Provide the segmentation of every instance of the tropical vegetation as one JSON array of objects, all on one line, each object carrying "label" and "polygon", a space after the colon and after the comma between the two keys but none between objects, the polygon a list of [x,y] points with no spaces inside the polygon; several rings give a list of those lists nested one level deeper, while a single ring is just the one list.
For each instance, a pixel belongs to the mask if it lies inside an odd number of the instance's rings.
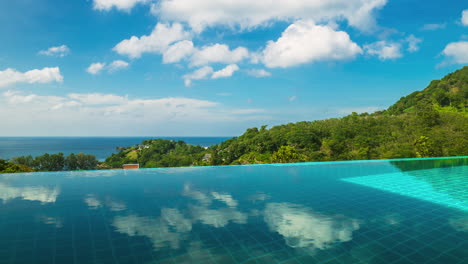
[{"label": "tropical vegetation", "polygon": [[30,156],[14,158],[10,161],[0,160],[0,172],[79,170],[86,170],[100,168],[121,168],[123,164],[138,163],[144,168],[244,164],[279,163],[317,161],[352,160],[385,159],[448,156],[468,156],[468,66],[437,80],[432,81],[426,89],[414,92],[398,101],[386,110],[373,113],[352,114],[345,117],[314,121],[307,121],[276,126],[268,129],[266,125],[259,128],[248,128],[244,134],[208,148],[190,145],[180,141],[157,139],[144,141],[139,145],[123,148],[119,148],[119,152],[110,156],[100,165],[93,155],[71,154],[65,157],[62,153],[56,154],[47,154],[34,158]]}]

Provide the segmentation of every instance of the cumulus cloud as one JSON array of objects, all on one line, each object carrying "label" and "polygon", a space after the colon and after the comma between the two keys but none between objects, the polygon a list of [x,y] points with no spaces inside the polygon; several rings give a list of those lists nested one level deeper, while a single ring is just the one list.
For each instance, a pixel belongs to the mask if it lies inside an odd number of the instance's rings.
[{"label": "cumulus cloud", "polygon": [[235,72],[239,70],[239,67],[235,64],[231,64],[220,70],[213,73],[212,77],[211,77],[212,79],[223,78],[231,77],[234,73]]},{"label": "cumulus cloud", "polygon": [[192,228],[192,224],[189,219],[186,219],[177,209],[163,208],[161,211],[161,217],[157,218],[143,217],[133,214],[126,216],[117,216],[112,223],[116,230],[118,232],[132,236],[144,236],[149,238],[155,249],[169,246],[173,249],[178,249],[185,233],[189,232]]},{"label": "cumulus cloud", "polygon": [[[145,236],[151,240],[155,249],[161,248],[169,246],[173,249],[180,249],[180,244],[192,230],[193,224],[200,223],[218,228],[224,227],[231,222],[244,225],[247,221],[247,215],[235,209],[238,203],[229,193],[209,192],[205,192],[194,190],[189,184],[185,184],[182,194],[195,200],[196,205],[191,205],[185,210],[173,208],[164,208],[161,210],[160,217],[143,217],[133,214],[125,216],[118,216],[113,220],[113,225],[118,232],[132,236]],[[209,208],[214,199],[223,203],[228,207],[218,206],[214,209]]]},{"label": "cumulus cloud", "polygon": [[142,54],[147,53],[163,53],[168,49],[170,44],[183,40],[186,40],[190,38],[190,33],[185,31],[184,30],[182,25],[178,23],[175,23],[171,25],[167,24],[158,23],[153,30],[150,35],[146,35],[139,37],[133,36],[129,39],[123,40],[112,49],[121,55],[125,55],[131,58],[139,58]]},{"label": "cumulus cloud", "polygon": [[188,87],[192,85],[192,80],[214,79],[231,77],[234,73],[240,69],[236,64],[231,64],[220,70],[216,71],[214,71],[212,67],[208,66],[205,66],[194,71],[194,72],[184,75],[183,77],[185,85],[186,86]]},{"label": "cumulus cloud", "polygon": [[197,201],[203,205],[206,206],[210,205],[212,202],[210,195],[206,194],[203,192],[196,190],[195,191],[191,184],[184,184],[182,195],[185,196],[189,197]]},{"label": "cumulus cloud", "polygon": [[211,192],[212,196],[215,200],[217,200],[223,202],[229,207],[233,207],[231,208],[237,207],[238,203],[230,194],[226,193]]},{"label": "cumulus cloud", "polygon": [[93,63],[85,70],[89,73],[93,75],[99,74],[104,68],[107,65],[104,63],[96,62],[98,63]]},{"label": "cumulus cloud", "polygon": [[372,30],[375,26],[375,19],[374,15],[375,11],[381,8],[386,4],[387,0],[336,0],[332,1],[314,0],[297,0],[293,1],[275,0],[239,0],[235,1],[229,0],[201,0],[197,1],[189,0],[162,0],[158,3],[152,5],[152,12],[164,20],[169,21],[178,21],[187,23],[196,31],[201,31],[207,27],[222,25],[232,27],[239,27],[240,29],[251,28],[267,24],[272,21],[288,21],[300,19],[310,19],[319,22],[328,22],[332,21],[345,20],[352,26],[364,30]]},{"label": "cumulus cloud", "polygon": [[383,41],[379,41],[366,45],[364,45],[364,49],[367,55],[376,56],[381,60],[385,60],[401,58],[403,56],[401,52],[401,44],[396,42],[390,42],[382,40]]},{"label": "cumulus cloud", "polygon": [[32,186],[18,187],[10,186],[4,183],[0,183],[0,199],[3,200],[3,203],[7,203],[8,201],[13,199],[20,198],[24,200],[33,201],[38,201],[42,203],[55,203],[56,200],[60,193],[60,189],[56,187],[57,188],[52,188],[41,186]]},{"label": "cumulus cloud", "polygon": [[191,73],[187,74],[183,76],[185,84],[186,87],[191,86],[192,82],[192,80],[196,80],[207,79],[208,77],[209,76],[213,74],[213,68],[209,66],[205,66]]},{"label": "cumulus cloud", "polygon": [[200,66],[209,64],[213,63],[230,64],[237,63],[249,57],[249,51],[243,47],[239,47],[235,49],[231,50],[228,45],[222,44],[216,44],[204,47],[195,51],[191,58],[191,66]]},{"label": "cumulus cloud", "polygon": [[113,8],[124,11],[130,11],[136,4],[141,3],[145,3],[149,1],[147,0],[93,0],[93,8],[97,10],[105,11],[109,11]]},{"label": "cumulus cloud", "polygon": [[59,57],[63,57],[69,54],[70,50],[66,45],[60,45],[62,46],[52,47],[46,50],[43,50],[39,51],[39,54],[42,55]]},{"label": "cumulus cloud", "polygon": [[445,63],[448,64],[464,64],[468,63],[468,41],[461,41],[457,42],[449,43],[442,52],[442,53],[446,58]]},{"label": "cumulus cloud", "polygon": [[467,9],[463,11],[462,10],[462,15],[461,22],[464,26],[468,26],[468,9]]},{"label": "cumulus cloud", "polygon": [[170,46],[164,51],[163,56],[163,62],[166,63],[176,63],[180,61],[184,58],[187,57],[193,53],[195,49],[194,48],[193,42],[188,40],[184,40],[176,43]]},{"label": "cumulus cloud", "polygon": [[360,223],[358,220],[346,218],[342,216],[329,216],[315,212],[308,208],[299,205],[287,203],[268,203],[264,211],[264,218],[266,222],[271,230],[278,233],[283,236],[287,245],[294,248],[326,249],[332,247],[335,243],[346,242],[352,240],[352,233],[360,228]]},{"label": "cumulus cloud", "polygon": [[90,194],[84,199],[84,201],[90,209],[97,209],[102,207],[106,207],[110,209],[108,210],[115,211],[123,211],[127,209],[127,207],[125,203],[120,201],[115,200],[107,196],[104,200],[100,200],[96,195]]},{"label": "cumulus cloud", "polygon": [[263,69],[250,69],[246,71],[248,75],[258,78],[269,77],[271,76],[271,73]]},{"label": "cumulus cloud", "polygon": [[109,64],[102,62],[98,62],[90,64],[90,65],[86,70],[89,74],[96,75],[100,73],[104,70],[107,70],[108,73],[112,73],[123,69],[128,68],[129,64],[128,62],[121,60],[116,60]]},{"label": "cumulus cloud", "polygon": [[121,60],[115,60],[117,61],[113,61],[108,67],[108,71],[110,72],[114,72],[123,69],[127,68],[129,65],[129,63],[125,61]]},{"label": "cumulus cloud", "polygon": [[[238,203],[230,194],[215,192],[207,193],[193,189],[193,186],[185,183],[182,195],[189,197],[197,201],[200,204],[191,206],[190,209],[192,222],[198,222],[218,228],[226,226],[231,221],[235,223],[242,224],[247,223],[247,215],[236,210]],[[222,208],[212,209],[208,207],[213,203],[213,199],[220,201],[226,204],[228,208]]]},{"label": "cumulus cloud", "polygon": [[411,34],[411,35],[406,38],[405,41],[407,42],[408,46],[407,50],[410,52],[415,52],[419,50],[419,45],[422,41],[422,39],[418,38]]},{"label": "cumulus cloud", "polygon": [[245,224],[247,221],[247,215],[232,208],[211,209],[204,206],[198,206],[196,205],[191,207],[191,214],[194,221],[199,221],[204,224],[212,226],[218,228],[226,226],[229,222],[233,222],[239,224]]},{"label": "cumulus cloud", "polygon": [[41,69],[36,69],[28,71],[23,73],[15,70],[15,69],[8,68],[4,71],[0,71],[0,88],[9,86],[18,83],[27,83],[31,84],[36,83],[47,83],[56,82],[60,83],[63,82],[63,77],[60,72],[60,69],[57,67],[49,68],[48,67]]},{"label": "cumulus cloud", "polygon": [[263,62],[268,68],[281,67],[285,68],[311,62],[334,60],[342,60],[351,59],[363,52],[356,43],[352,42],[348,34],[342,31],[335,31],[332,27],[328,26],[315,25],[312,21],[299,21],[289,26],[283,33],[281,37],[276,41],[269,41],[263,52]]}]

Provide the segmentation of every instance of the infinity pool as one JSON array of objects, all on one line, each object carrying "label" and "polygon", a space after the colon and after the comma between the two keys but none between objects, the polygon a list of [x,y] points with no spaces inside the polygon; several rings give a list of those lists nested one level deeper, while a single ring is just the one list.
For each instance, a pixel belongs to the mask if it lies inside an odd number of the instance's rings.
[{"label": "infinity pool", "polygon": [[428,159],[315,163],[270,165],[180,168],[19,174],[0,174],[0,263],[73,263],[77,264],[94,263],[267,263],[442,263],[447,264],[468,263],[468,158]]}]

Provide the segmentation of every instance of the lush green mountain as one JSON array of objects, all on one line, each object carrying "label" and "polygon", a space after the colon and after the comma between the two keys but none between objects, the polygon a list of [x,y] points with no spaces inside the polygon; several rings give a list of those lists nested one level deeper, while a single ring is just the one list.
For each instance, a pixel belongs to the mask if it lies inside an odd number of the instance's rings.
[{"label": "lush green mountain", "polygon": [[468,66],[466,66],[461,69],[449,74],[442,79],[432,81],[426,89],[414,92],[407,96],[402,98],[392,106],[388,108],[387,112],[394,115],[403,113],[414,112],[416,105],[423,103],[421,102],[429,101],[440,111],[466,112],[466,108],[468,107]]},{"label": "lush green mountain", "polygon": [[468,67],[464,67],[440,80],[434,81],[424,90],[415,92],[401,99],[386,110],[371,114],[352,114],[345,117],[317,121],[293,123],[272,127],[250,128],[242,135],[206,149],[187,145],[183,142],[176,142],[164,140],[155,140],[143,142],[143,146],[127,148],[105,160],[109,167],[119,167],[123,164],[137,162],[144,167],[156,167],[206,165],[248,164],[259,163],[370,159],[445,156],[468,156],[468,116],[466,110],[468,99]]}]

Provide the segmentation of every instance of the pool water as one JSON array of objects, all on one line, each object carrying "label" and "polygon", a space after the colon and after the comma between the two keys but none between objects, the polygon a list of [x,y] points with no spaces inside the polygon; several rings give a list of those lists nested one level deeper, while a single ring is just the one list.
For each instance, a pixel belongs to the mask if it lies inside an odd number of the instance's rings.
[{"label": "pool water", "polygon": [[0,263],[80,263],[280,263],[468,263],[468,158],[445,159],[429,159],[341,162],[245,166],[206,167],[42,173],[0,175]]}]

